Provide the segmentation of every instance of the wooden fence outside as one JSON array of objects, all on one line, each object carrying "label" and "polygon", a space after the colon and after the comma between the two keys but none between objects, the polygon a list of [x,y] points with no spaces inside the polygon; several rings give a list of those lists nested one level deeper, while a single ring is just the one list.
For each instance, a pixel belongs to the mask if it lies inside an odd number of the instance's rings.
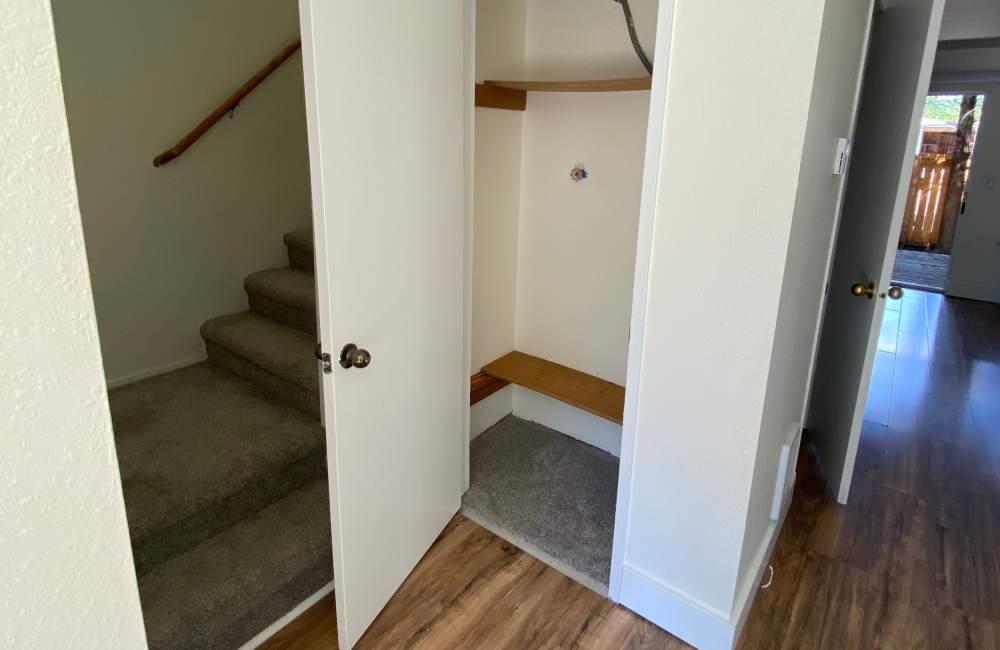
[{"label": "wooden fence outside", "polygon": [[929,153],[919,153],[915,160],[905,209],[903,225],[900,235],[900,245],[912,246],[933,247],[940,241],[942,220],[952,163],[951,154]]}]

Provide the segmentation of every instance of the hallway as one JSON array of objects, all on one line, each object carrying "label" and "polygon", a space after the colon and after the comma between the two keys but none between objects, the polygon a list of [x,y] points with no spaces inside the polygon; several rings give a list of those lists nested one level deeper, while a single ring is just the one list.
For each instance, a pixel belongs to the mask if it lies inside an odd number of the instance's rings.
[{"label": "hallway", "polygon": [[900,302],[888,302],[849,505],[841,508],[825,493],[811,462],[800,464],[796,497],[772,561],[775,568],[775,586],[759,596],[744,635],[742,648],[784,647],[839,648],[1000,648],[1000,466],[1000,306],[910,290]]},{"label": "hallway", "polygon": [[[849,506],[838,506],[824,487],[810,453],[804,450],[799,465],[795,497],[771,560],[775,570],[772,587],[758,594],[738,646],[742,650],[807,648],[838,650],[884,648],[929,649],[1000,648],[1000,437],[1000,306],[910,290],[899,302],[890,302],[879,344],[880,366],[870,391],[869,413],[879,421],[866,421]],[[684,644],[621,607],[617,607],[461,517],[456,517],[383,611],[357,647],[476,647],[687,648]],[[320,650],[336,647],[336,618],[331,594],[263,646],[268,649]]]}]

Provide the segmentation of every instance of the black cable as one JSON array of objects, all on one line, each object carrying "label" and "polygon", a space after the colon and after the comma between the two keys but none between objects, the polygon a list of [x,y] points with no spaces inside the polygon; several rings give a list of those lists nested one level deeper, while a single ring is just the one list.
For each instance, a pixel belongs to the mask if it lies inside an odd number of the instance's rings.
[{"label": "black cable", "polygon": [[631,41],[637,55],[648,72],[652,74],[653,70],[653,66],[652,62],[645,53],[637,35],[632,13],[627,0],[614,0],[622,5],[626,23]]}]

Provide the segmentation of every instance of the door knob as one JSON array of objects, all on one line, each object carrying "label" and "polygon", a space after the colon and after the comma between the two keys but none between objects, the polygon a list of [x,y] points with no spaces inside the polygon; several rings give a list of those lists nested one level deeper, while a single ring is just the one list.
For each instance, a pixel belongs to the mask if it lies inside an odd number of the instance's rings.
[{"label": "door knob", "polygon": [[867,296],[869,299],[873,299],[875,294],[875,285],[872,283],[865,284],[861,283],[857,283],[851,286],[851,291],[853,295],[858,297]]},{"label": "door knob", "polygon": [[898,286],[890,286],[886,294],[889,298],[893,300],[897,300],[901,299],[904,294],[904,292],[902,288]]},{"label": "door knob", "polygon": [[340,355],[340,364],[343,368],[348,369],[354,367],[361,369],[366,367],[370,364],[371,356],[369,352],[352,343],[348,343],[342,349]]}]

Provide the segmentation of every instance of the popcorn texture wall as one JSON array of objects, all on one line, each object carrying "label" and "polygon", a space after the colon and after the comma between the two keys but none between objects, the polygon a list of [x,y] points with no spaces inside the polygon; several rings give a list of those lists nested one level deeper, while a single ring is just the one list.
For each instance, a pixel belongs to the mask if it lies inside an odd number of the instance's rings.
[{"label": "popcorn texture wall", "polygon": [[0,544],[4,558],[0,568],[0,646],[12,648],[144,648],[145,640],[112,435],[70,151],[50,7],[48,0],[0,0],[0,151],[0,213],[3,225],[0,229]]}]

